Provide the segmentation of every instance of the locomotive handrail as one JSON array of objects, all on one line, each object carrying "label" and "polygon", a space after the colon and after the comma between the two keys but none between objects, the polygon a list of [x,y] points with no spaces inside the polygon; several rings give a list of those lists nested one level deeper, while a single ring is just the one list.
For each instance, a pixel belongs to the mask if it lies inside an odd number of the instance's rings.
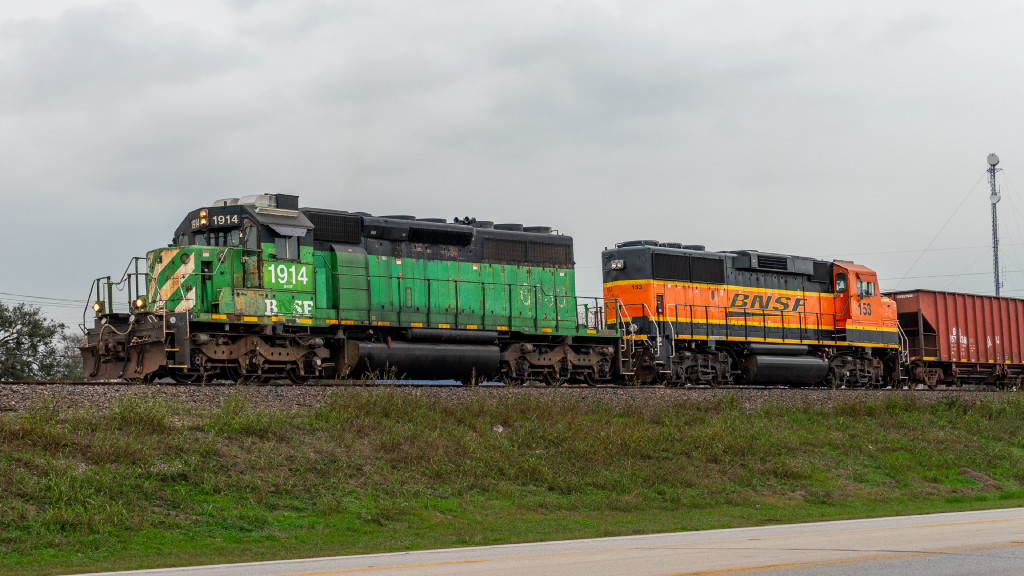
[{"label": "locomotive handrail", "polygon": [[[381,274],[372,275],[346,272],[341,271],[339,265],[338,269],[327,268],[339,286],[343,277],[366,279],[368,291],[373,280],[402,282],[407,281],[423,282],[426,288],[426,310],[419,314],[427,317],[429,322],[431,317],[437,314],[432,308],[436,283],[440,282],[444,285],[450,285],[455,299],[455,307],[445,315],[452,317],[456,325],[467,313],[461,312],[461,287],[467,283],[481,287],[482,307],[479,314],[471,315],[480,317],[481,324],[487,318],[487,287],[498,287],[508,294],[508,312],[503,318],[507,318],[507,323],[510,328],[515,320],[513,298],[524,289],[531,293],[533,312],[531,320],[534,330],[540,330],[544,321],[539,315],[539,299],[543,297],[552,299],[555,317],[546,321],[553,323],[556,329],[564,327],[571,302],[575,302],[578,309],[580,300],[594,300],[597,311],[599,301],[602,314],[601,318],[607,319],[604,314],[604,308],[611,300],[601,297],[583,297],[575,295],[562,295],[545,290],[542,284],[527,284],[523,285],[477,280],[403,277]],[[397,315],[399,322],[404,324],[403,317],[409,313],[400,297],[397,302],[392,302],[392,308],[389,312]],[[623,322],[620,313],[622,302],[615,298],[616,305],[615,318],[616,330],[623,331]],[[574,318],[572,322],[577,323],[579,318]],[[595,324],[594,329],[602,327]]]},{"label": "locomotive handrail", "polygon": [[[579,313],[582,308],[583,314],[583,321],[582,326],[599,330],[603,329],[607,330],[608,324],[616,324],[616,331],[621,329],[622,321],[617,308],[615,310],[615,322],[610,322],[608,315],[608,306],[614,302],[619,302],[618,299],[611,299],[603,297],[591,296],[576,296],[577,321],[579,324]],[[570,298],[572,297],[566,296],[563,298]],[[593,318],[591,322],[591,314]]]},{"label": "locomotive handrail", "polygon": [[[743,312],[742,321],[734,325],[741,328],[743,338],[750,340],[769,340],[769,331],[776,326],[768,321],[777,318],[782,340],[794,340],[786,335],[794,329],[798,332],[798,340],[820,340],[819,336],[813,335],[807,323],[807,317],[813,315],[817,326],[814,330],[823,330],[822,321],[823,317],[833,317],[833,329],[831,340],[837,340],[838,334],[834,332],[834,322],[835,314],[818,311],[814,312],[792,312],[772,310],[760,310],[752,311],[748,309],[728,306],[715,306],[704,304],[672,304],[674,317],[665,319],[673,331],[673,339],[677,337],[675,324],[682,318],[687,318],[686,323],[690,325],[684,334],[691,338],[701,336],[712,339],[711,329],[710,310],[722,312],[725,323],[725,335],[729,336],[730,326],[728,320],[730,311]],[[787,318],[796,319],[795,326],[787,328]],[[761,328],[761,335],[752,335],[752,328]],[[703,324],[703,328],[698,335],[697,324]],[[702,310],[703,319],[697,314],[697,310]],[[686,316],[679,315],[681,310],[686,311]]]},{"label": "locomotive handrail", "polygon": [[676,350],[675,341],[676,333],[675,329],[674,322],[666,318],[666,322],[668,326],[672,331],[672,335],[670,339],[671,346],[670,347],[670,353],[669,357],[674,358],[676,354]]},{"label": "locomotive handrail", "polygon": [[[145,271],[139,272],[139,262],[145,258],[136,256],[131,258],[120,279],[115,283],[110,276],[102,276],[95,279],[91,282],[90,290],[83,313],[81,326],[84,327],[89,310],[94,303],[99,302],[103,304],[104,313],[114,313],[114,303],[113,292],[115,288],[120,292],[127,288],[128,292],[129,308],[133,300],[132,284],[131,279],[135,279],[135,296],[141,295],[138,285],[138,277],[147,275]],[[107,290],[106,299],[102,293],[104,284]],[[134,272],[131,271],[133,264],[135,268]],[[95,302],[93,299],[95,289]]]},{"label": "locomotive handrail", "polygon": [[[548,291],[541,283],[519,286],[493,282],[455,279],[444,281],[452,284],[455,300],[455,308],[452,312],[457,324],[465,314],[461,310],[461,286],[467,282],[485,288],[493,286],[505,288],[511,301],[517,288],[532,291],[534,310],[532,325],[539,330],[543,321],[539,316],[540,297],[550,298],[554,305],[554,319],[548,320],[560,329],[566,320],[566,311],[561,308],[573,306],[569,302],[579,303],[584,297],[569,295],[560,295],[553,291]],[[134,293],[142,294],[138,286],[147,272],[138,268],[143,257],[134,257],[125,270],[120,281],[115,284],[109,277],[99,278],[90,286],[90,302],[95,292],[98,297],[105,281],[109,292],[115,286],[128,286],[130,301]],[[218,273],[227,260],[227,250],[221,253],[212,271],[194,271],[179,276],[175,292],[182,302],[196,302],[196,297],[188,298],[183,281],[190,275],[209,277]],[[368,282],[373,279],[402,281],[404,278],[381,274],[372,276],[342,271],[340,266],[328,268],[340,285],[342,277],[357,277],[366,278]],[[605,312],[610,300],[600,297],[586,297],[595,301],[594,310],[600,312],[600,316],[595,316],[595,328],[601,328],[601,320],[608,324]],[[625,325],[623,314],[625,308],[621,300],[615,299],[615,311],[614,326],[617,331],[624,331]],[[429,303],[438,279],[424,278],[407,278],[424,282],[427,288],[428,304],[426,315],[431,315]],[[167,311],[166,305],[170,298],[160,298],[158,294],[150,294],[150,303],[157,312]],[[401,318],[407,311],[400,299],[395,305],[395,313]],[[486,315],[487,289],[481,291],[484,303],[479,315],[482,320]],[[113,312],[113,299],[111,294],[104,301],[108,311]],[[507,316],[510,327],[514,317],[512,304],[510,300]],[[83,326],[88,311],[83,311]],[[134,263],[135,272],[130,271]]]},{"label": "locomotive handrail", "polygon": [[909,339],[902,327],[897,322],[897,327],[899,342],[899,346],[900,354],[899,352],[900,364],[907,364],[909,361],[910,348]]},{"label": "locomotive handrail", "polygon": [[86,304],[83,313],[82,321],[79,327],[85,334],[86,330],[86,317],[91,306],[90,303],[93,302],[93,290],[96,289],[98,293],[99,282],[102,278],[101,276],[90,283],[90,291],[87,297]]}]

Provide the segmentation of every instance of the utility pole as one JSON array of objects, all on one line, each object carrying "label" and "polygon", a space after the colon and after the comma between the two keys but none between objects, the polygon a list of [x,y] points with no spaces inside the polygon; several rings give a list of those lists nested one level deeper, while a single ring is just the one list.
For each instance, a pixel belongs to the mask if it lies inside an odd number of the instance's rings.
[{"label": "utility pole", "polygon": [[999,162],[998,156],[994,153],[990,153],[987,158],[989,166],[990,198],[992,218],[993,271],[994,271],[994,279],[995,295],[1000,297],[1000,291],[1001,285],[999,267],[998,236],[997,211],[997,204],[1001,197],[996,184],[996,172],[1001,169],[996,168]]}]

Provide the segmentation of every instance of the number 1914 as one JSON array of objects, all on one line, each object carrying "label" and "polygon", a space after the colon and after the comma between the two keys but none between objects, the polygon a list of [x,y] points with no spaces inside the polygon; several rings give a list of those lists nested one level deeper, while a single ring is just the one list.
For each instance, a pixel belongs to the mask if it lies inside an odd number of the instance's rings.
[{"label": "number 1914", "polygon": [[270,282],[276,284],[293,284],[297,283],[307,284],[308,278],[306,267],[293,264],[289,265],[285,264],[279,264],[277,265],[270,265],[268,270],[270,274]]}]

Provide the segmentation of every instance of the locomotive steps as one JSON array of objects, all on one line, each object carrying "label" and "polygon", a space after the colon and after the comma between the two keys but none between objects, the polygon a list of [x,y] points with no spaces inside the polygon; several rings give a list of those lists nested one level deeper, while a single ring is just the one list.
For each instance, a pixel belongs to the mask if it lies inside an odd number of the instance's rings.
[{"label": "locomotive steps", "polygon": [[1024,505],[1024,463],[1019,424],[1024,415],[1024,398],[1014,394],[860,392],[855,395],[764,390],[579,389],[570,395],[548,389],[474,389],[168,386],[25,387],[0,384],[0,404],[17,408],[0,415],[0,513],[0,574],[47,574],[567,538]]}]

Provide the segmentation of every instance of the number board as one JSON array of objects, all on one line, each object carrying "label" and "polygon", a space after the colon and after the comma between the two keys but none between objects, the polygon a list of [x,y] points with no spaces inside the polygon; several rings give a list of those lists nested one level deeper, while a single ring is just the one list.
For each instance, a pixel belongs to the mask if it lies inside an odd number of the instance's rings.
[{"label": "number board", "polygon": [[190,222],[192,230],[197,230],[203,228],[238,227],[242,221],[238,213],[230,214],[223,214],[214,212],[211,210],[209,215],[204,223],[202,218],[198,217],[192,218]]},{"label": "number board", "polygon": [[267,262],[263,268],[263,287],[269,289],[303,291],[312,291],[313,274],[311,265],[305,264],[274,262]]}]

